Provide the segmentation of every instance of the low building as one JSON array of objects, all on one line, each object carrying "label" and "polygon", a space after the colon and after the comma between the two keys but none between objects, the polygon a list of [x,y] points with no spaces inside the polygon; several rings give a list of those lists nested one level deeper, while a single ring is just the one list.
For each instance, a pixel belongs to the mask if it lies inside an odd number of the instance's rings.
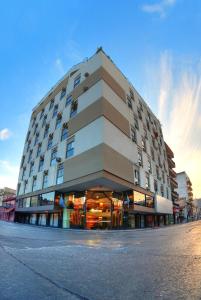
[{"label": "low building", "polygon": [[195,220],[197,220],[201,219],[201,198],[199,199],[194,199],[193,202],[193,216]]},{"label": "low building", "polygon": [[178,201],[177,199],[176,203],[179,204],[180,212],[180,217],[181,221],[188,221],[191,216],[192,218],[193,212],[193,194],[192,185],[191,181],[189,177],[184,170],[183,172],[177,173],[177,179],[178,187],[176,190],[179,196],[178,197]]},{"label": "low building", "polygon": [[14,196],[16,195],[16,190],[6,187],[5,187],[1,189],[0,190],[0,208],[3,204],[3,201],[5,197]]},{"label": "low building", "polygon": [[117,228],[138,228],[168,224],[173,212],[172,205],[170,179],[165,143],[160,122],[133,86],[101,48],[92,57],[71,68],[67,73],[46,95],[33,110],[24,146],[19,175],[17,196],[16,221],[26,223],[48,226],[68,228],[104,229]]},{"label": "low building", "polygon": [[0,220],[8,221],[10,222],[14,222],[15,216],[16,198],[16,196],[6,196],[8,197],[4,197],[4,199],[0,208]]}]

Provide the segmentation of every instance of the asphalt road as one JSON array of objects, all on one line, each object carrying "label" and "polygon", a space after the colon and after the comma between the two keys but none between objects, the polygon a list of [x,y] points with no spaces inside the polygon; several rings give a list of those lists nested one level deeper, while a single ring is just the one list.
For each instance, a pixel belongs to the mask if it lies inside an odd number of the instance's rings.
[{"label": "asphalt road", "polygon": [[25,300],[38,299],[100,300],[169,299],[201,299],[201,221],[157,229],[134,230],[128,231],[88,231],[55,229],[8,223],[0,221],[0,299],[16,299]]}]

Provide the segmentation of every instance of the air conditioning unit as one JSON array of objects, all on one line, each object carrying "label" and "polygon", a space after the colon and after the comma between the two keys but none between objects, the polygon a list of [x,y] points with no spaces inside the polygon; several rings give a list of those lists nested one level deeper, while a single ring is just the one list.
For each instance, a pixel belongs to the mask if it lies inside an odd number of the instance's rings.
[{"label": "air conditioning unit", "polygon": [[59,164],[61,162],[61,158],[59,157],[57,157],[56,160]]}]

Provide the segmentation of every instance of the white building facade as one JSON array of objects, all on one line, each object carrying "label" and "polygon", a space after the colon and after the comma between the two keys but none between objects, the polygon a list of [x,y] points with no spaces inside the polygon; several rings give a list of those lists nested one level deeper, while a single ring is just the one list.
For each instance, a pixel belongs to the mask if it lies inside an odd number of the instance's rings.
[{"label": "white building facade", "polygon": [[33,110],[24,147],[19,176],[17,196],[18,200],[18,206],[16,210],[16,221],[34,224],[67,228],[83,228],[92,229],[99,228],[103,229],[127,227],[131,228],[163,225],[168,223],[168,217],[172,215],[172,201],[166,149],[159,120],[155,116],[142,98],[131,84],[101,48],[92,57],[73,67],[48,93]]}]

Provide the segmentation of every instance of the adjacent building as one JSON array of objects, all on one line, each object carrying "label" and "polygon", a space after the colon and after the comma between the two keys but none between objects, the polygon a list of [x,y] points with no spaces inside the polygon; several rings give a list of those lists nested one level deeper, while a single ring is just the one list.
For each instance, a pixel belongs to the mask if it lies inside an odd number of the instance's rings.
[{"label": "adjacent building", "polygon": [[192,210],[193,194],[192,185],[191,181],[189,177],[184,170],[183,172],[177,173],[177,180],[178,186],[177,190],[176,190],[179,196],[178,195],[178,199],[177,203],[179,204],[180,210],[180,215],[181,219],[186,220],[188,220],[191,215],[192,217]]},{"label": "adjacent building", "polygon": [[6,187],[2,189],[0,189],[0,220],[13,221],[14,221],[15,212],[16,194],[16,190]]},{"label": "adjacent building", "polygon": [[106,229],[115,228],[138,228],[150,226],[156,226],[168,224],[173,212],[172,195],[167,153],[160,122],[133,86],[100,47],[92,57],[73,67],[66,74],[46,95],[33,110],[24,146],[19,175],[17,196],[16,221],[25,223],[66,228]]}]

